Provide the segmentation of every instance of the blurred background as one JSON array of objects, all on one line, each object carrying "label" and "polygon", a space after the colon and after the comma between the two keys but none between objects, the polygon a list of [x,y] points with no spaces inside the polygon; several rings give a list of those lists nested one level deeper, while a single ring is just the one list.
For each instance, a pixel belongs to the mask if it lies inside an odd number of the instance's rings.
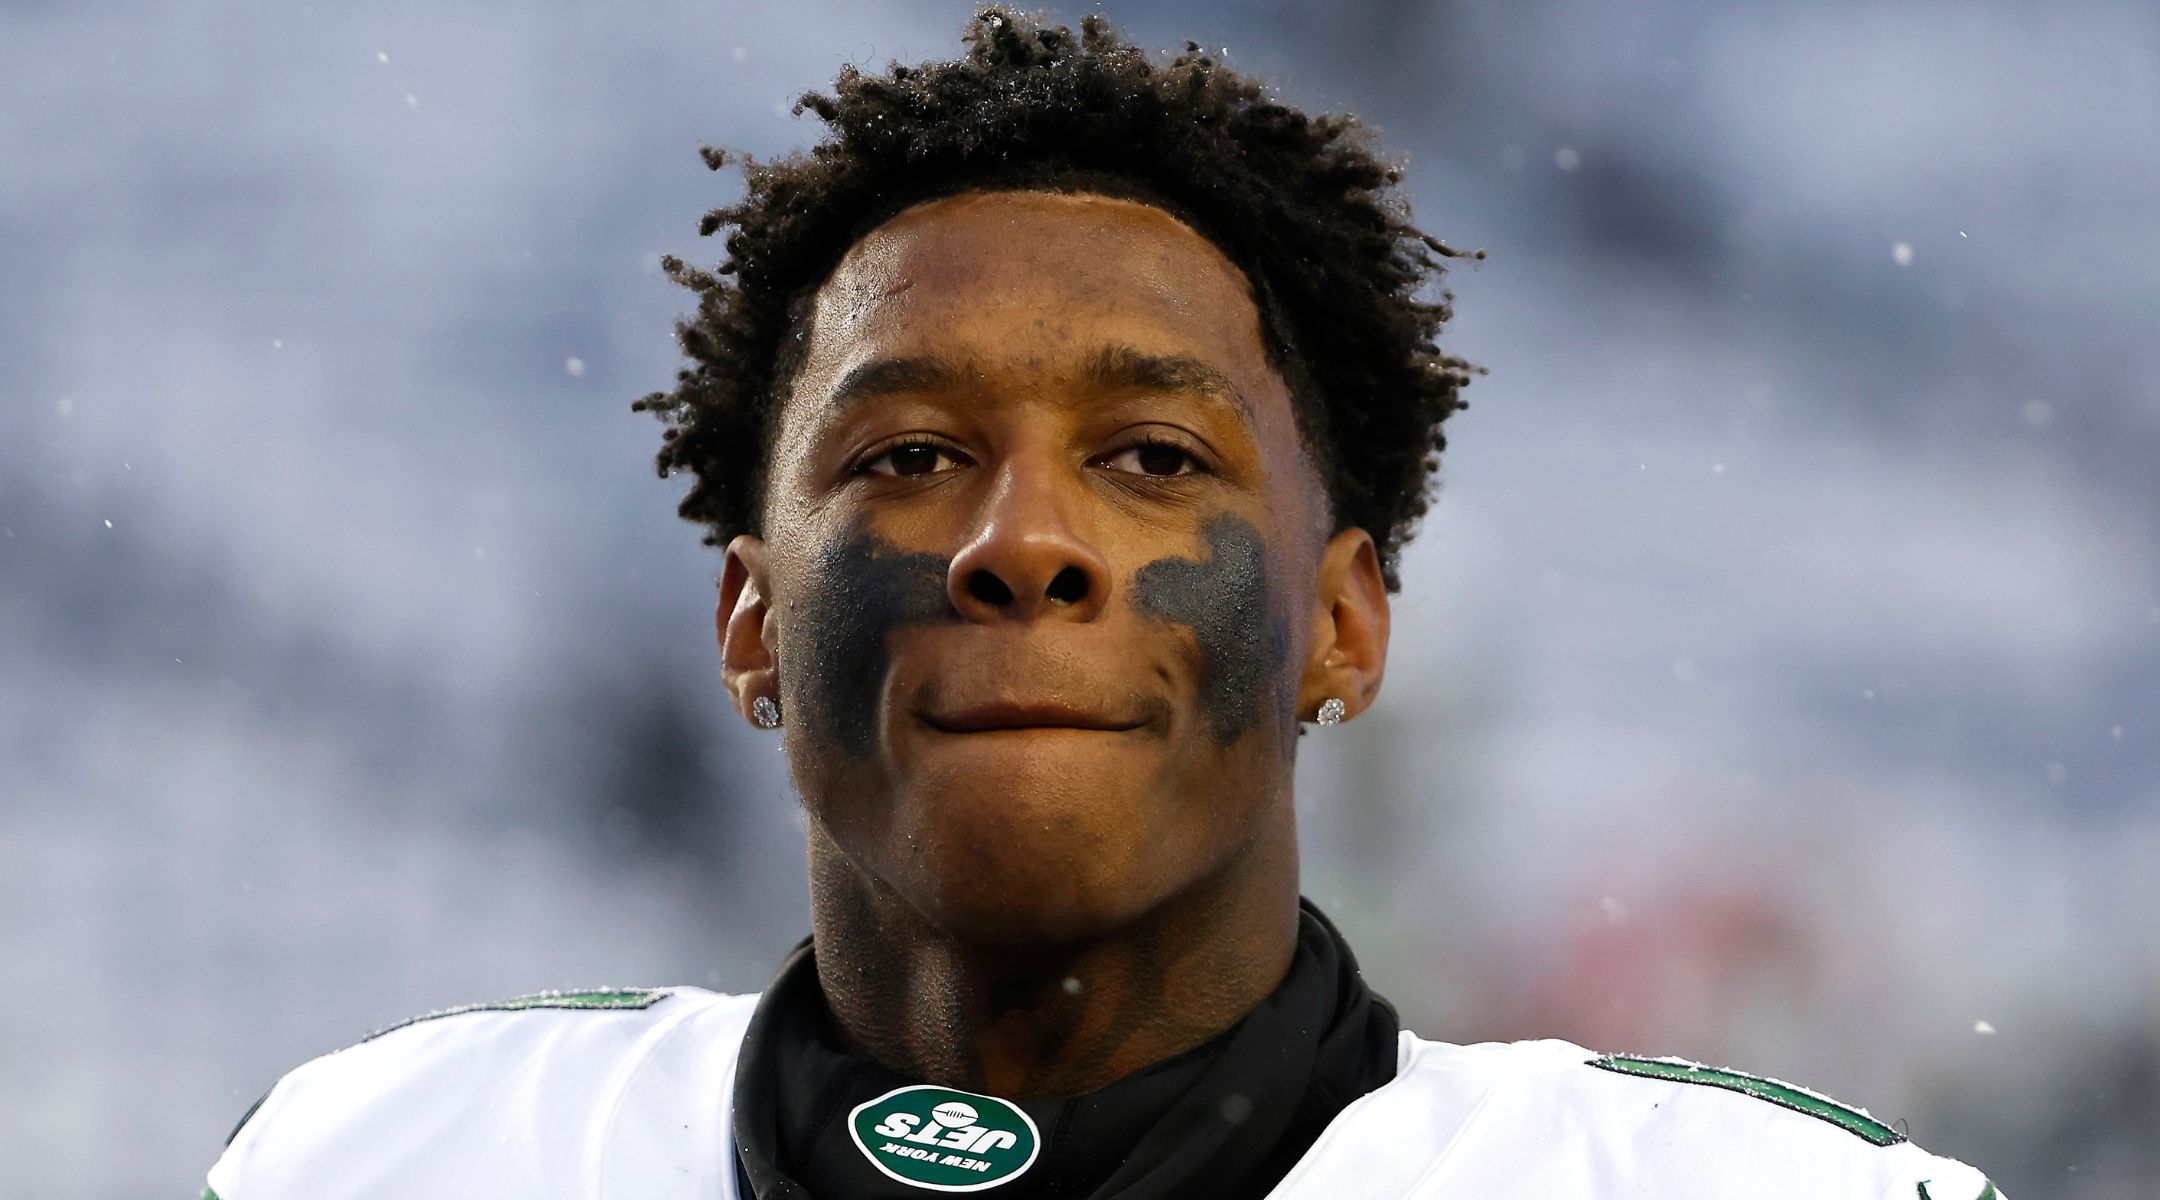
[{"label": "blurred background", "polygon": [[[1307,108],[1358,112],[1408,161],[1413,210],[1426,229],[1491,258],[1455,269],[1451,348],[1491,368],[1452,422],[1439,502],[1407,558],[1386,695],[1372,713],[1302,745],[1306,884],[1416,1030],[1452,1042],[1557,1035],[1609,1050],[1683,1055],[1810,1084],[1981,1166],[2020,1200],[2160,1195],[2160,219],[2160,10],[2141,2],[1528,2],[1157,3],[1107,10],[1141,44],[1199,41]],[[777,749],[726,709],[711,636],[716,554],[672,514],[684,482],[653,477],[659,425],[627,404],[672,379],[683,294],[663,281],[658,255],[716,260],[694,222],[739,187],[697,161],[706,140],[776,155],[816,137],[786,107],[844,65],[950,56],[964,2],[171,4],[13,0],[0,14],[0,1161],[20,1194],[191,1196],[233,1122],[283,1070],[412,1012],[555,987],[669,982],[756,991],[807,922],[798,814]]]}]

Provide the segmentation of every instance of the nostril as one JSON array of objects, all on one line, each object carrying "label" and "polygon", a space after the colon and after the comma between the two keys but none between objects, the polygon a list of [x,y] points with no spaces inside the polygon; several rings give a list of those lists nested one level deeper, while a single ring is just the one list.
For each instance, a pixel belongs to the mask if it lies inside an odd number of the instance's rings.
[{"label": "nostril", "polygon": [[1046,596],[1052,601],[1070,604],[1085,598],[1089,585],[1086,573],[1076,566],[1067,566],[1055,576],[1046,590]]},{"label": "nostril", "polygon": [[988,570],[979,569],[970,573],[967,579],[967,590],[972,597],[987,604],[1002,606],[1010,604],[1013,599],[1012,592],[1002,580]]}]

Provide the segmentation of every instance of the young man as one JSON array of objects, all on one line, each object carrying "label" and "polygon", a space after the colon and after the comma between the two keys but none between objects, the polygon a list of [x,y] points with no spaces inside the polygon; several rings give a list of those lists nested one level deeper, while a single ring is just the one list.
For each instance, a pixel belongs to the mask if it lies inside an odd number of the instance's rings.
[{"label": "young man", "polygon": [[1299,893],[1291,774],[1302,723],[1353,719],[1380,693],[1396,568],[1470,368],[1434,348],[1447,301],[1417,299],[1453,251],[1412,228],[1354,121],[1294,113],[1192,48],[1165,68],[1088,21],[1081,36],[992,8],[973,21],[961,61],[841,78],[834,95],[804,98],[833,131],[810,156],[750,167],[747,197],[704,223],[732,229],[720,270],[669,269],[701,297],[677,388],[639,402],[669,420],[660,467],[696,475],[682,510],[725,549],[717,624],[726,684],[746,720],[781,733],[808,820],[813,931],[757,997],[674,989],[541,996],[420,1019],[291,1072],[238,1132],[210,1179],[222,1197],[739,1197],[847,1200],[977,1191],[996,1197],[1152,1197],[1831,1196],[1977,1200],[1993,1191],[1972,1169],[1926,1154],[1868,1115],[1783,1084],[1677,1062],[1607,1057],[1561,1042],[1457,1046],[1415,1037],[1362,981],[1348,945]]}]

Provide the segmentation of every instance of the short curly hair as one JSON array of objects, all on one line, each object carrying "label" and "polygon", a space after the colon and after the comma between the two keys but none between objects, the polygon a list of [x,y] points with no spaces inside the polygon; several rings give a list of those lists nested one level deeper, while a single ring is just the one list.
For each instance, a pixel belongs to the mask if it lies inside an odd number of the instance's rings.
[{"label": "short curly hair", "polygon": [[807,153],[765,162],[702,146],[712,170],[739,158],[747,184],[742,200],[704,215],[701,235],[727,228],[726,259],[709,271],[665,256],[668,277],[698,294],[696,314],[675,326],[688,359],[673,389],[634,402],[666,422],[658,471],[695,474],[680,515],[706,527],[705,543],[720,546],[740,532],[760,532],[777,403],[801,365],[812,298],[851,245],[906,207],[961,191],[1033,189],[1108,194],[1161,206],[1212,241],[1250,280],[1270,361],[1290,387],[1302,440],[1324,484],[1332,528],[1363,527],[1375,538],[1386,587],[1399,591],[1398,555],[1428,507],[1428,487],[1446,441],[1441,427],[1477,368],[1436,348],[1454,297],[1436,287],[1444,258],[1469,257],[1410,225],[1400,166],[1378,155],[1366,128],[1350,115],[1310,116],[1269,99],[1260,84],[1221,65],[1194,43],[1162,66],[1091,15],[1073,32],[1001,6],[985,6],[963,30],[964,57],[871,75],[844,66],[831,93],[805,92],[794,105],[823,119],[830,135]]}]

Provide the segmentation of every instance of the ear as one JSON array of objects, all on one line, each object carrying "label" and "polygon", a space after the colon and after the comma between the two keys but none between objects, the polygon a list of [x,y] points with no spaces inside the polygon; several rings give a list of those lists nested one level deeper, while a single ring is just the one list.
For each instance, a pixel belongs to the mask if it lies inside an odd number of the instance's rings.
[{"label": "ear", "polygon": [[1324,549],[1318,574],[1310,649],[1298,699],[1298,718],[1313,721],[1322,702],[1329,697],[1342,699],[1351,717],[1371,707],[1380,692],[1390,632],[1390,605],[1374,542],[1366,530],[1353,526],[1333,535]]},{"label": "ear", "polygon": [[764,542],[753,535],[738,535],[726,547],[715,620],[722,662],[723,682],[739,712],[754,724],[752,704],[760,696],[779,700],[777,661],[769,641],[769,583]]}]

